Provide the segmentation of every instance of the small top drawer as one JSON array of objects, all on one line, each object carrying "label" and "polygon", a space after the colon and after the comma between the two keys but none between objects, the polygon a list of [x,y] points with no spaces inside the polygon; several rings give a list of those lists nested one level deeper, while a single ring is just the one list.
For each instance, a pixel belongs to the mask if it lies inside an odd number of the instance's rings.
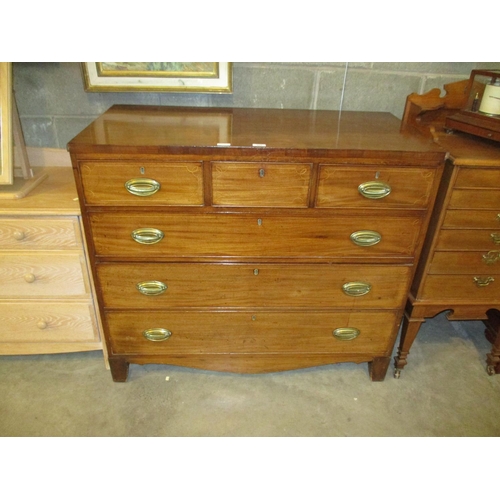
[{"label": "small top drawer", "polygon": [[80,248],[81,245],[80,240],[78,222],[77,217],[51,218],[0,218],[0,247],[4,250],[10,249],[23,250],[33,250],[37,249],[56,250]]},{"label": "small top drawer", "polygon": [[212,162],[213,204],[217,206],[280,207],[307,207],[312,164],[300,164],[266,163],[252,162],[248,163],[226,162]]},{"label": "small top drawer", "polygon": [[203,205],[203,175],[201,162],[83,162],[80,167],[86,202],[90,204],[101,205],[111,205],[115,204],[124,205]]},{"label": "small top drawer", "polygon": [[321,207],[366,207],[411,208],[424,209],[428,204],[436,172],[435,170],[426,168],[393,167],[375,166],[365,167],[353,165],[348,167],[322,164],[320,168],[320,172],[316,206]]}]

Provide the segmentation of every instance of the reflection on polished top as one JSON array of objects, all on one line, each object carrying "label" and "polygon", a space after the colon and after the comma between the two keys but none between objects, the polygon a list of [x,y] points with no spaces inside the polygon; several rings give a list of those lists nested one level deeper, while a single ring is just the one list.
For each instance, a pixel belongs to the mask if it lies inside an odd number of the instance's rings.
[{"label": "reflection on polished top", "polygon": [[285,150],[293,147],[295,156],[298,150],[368,150],[414,152],[439,150],[430,139],[400,132],[400,121],[390,113],[311,110],[295,110],[248,108],[215,108],[121,105],[115,105],[85,129],[68,144],[68,151],[84,153],[90,145],[94,151],[102,145],[102,152],[133,152],[135,148],[140,148],[141,152],[163,153],[179,147],[192,149],[193,153],[206,148],[232,149],[237,148],[265,148],[269,150]]}]

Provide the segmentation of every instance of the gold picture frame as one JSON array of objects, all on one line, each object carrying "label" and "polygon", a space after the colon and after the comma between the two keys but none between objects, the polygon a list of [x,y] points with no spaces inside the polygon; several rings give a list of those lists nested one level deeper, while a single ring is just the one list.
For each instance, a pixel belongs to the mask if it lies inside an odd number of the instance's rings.
[{"label": "gold picture frame", "polygon": [[232,93],[232,63],[222,62],[125,62],[86,62],[81,64],[85,91],[90,92],[135,92],[140,91],[161,92],[228,93]]},{"label": "gold picture frame", "polygon": [[14,171],[13,158],[13,151],[12,116],[12,64],[8,62],[0,62],[0,185],[11,185],[13,182]]}]

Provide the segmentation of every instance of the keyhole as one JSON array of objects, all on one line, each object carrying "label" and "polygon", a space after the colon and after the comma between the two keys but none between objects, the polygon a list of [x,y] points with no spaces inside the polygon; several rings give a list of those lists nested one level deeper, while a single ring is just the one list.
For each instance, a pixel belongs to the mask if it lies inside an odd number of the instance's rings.
[{"label": "keyhole", "polygon": [[259,171],[259,175],[262,179],[265,175],[265,169],[263,168],[262,167]]},{"label": "keyhole", "polygon": [[142,167],[140,167],[140,172],[141,174],[145,174],[145,167],[140,166]]},{"label": "keyhole", "polygon": [[380,175],[380,173],[378,170],[375,175],[375,179],[379,179]]}]

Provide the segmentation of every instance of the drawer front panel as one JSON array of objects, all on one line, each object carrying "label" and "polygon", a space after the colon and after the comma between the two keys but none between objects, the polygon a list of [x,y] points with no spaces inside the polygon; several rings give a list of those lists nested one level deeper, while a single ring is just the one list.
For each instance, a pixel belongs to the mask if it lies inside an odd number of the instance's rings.
[{"label": "drawer front panel", "polygon": [[87,203],[95,205],[132,205],[136,206],[161,205],[203,205],[203,176],[201,162],[154,163],[150,162],[86,162],[81,164],[81,174]]},{"label": "drawer front panel", "polygon": [[467,209],[471,210],[478,209],[495,210],[500,211],[500,190],[487,189],[454,189],[449,204],[449,209]]},{"label": "drawer front panel", "polygon": [[40,303],[31,302],[22,304],[16,303],[0,303],[0,316],[2,320],[2,327],[0,331],[0,342],[42,342],[46,343],[55,342],[66,342],[99,341],[96,335],[95,322],[91,306],[87,304],[71,303],[54,303],[50,302]]},{"label": "drawer front panel", "polygon": [[497,250],[491,250],[487,252],[436,252],[433,257],[429,270],[430,274],[463,274],[467,273],[486,274],[493,272],[500,273],[500,248]]},{"label": "drawer front panel", "polygon": [[[256,312],[252,313],[234,312],[176,312],[168,313],[152,312],[145,315],[139,315],[132,313],[110,313],[106,314],[111,340],[112,352],[116,354],[136,353],[141,354],[154,354],[267,353],[371,353],[379,355],[385,354],[392,348],[392,332],[398,314],[392,311],[380,312],[348,312],[328,313],[314,312],[300,313],[278,312]],[[166,341],[152,341],[145,338],[143,332],[147,330],[161,328],[171,333]],[[340,340],[333,335],[334,330],[345,327],[356,328],[360,334],[352,340]]]},{"label": "drawer front panel", "polygon": [[436,248],[439,250],[483,250],[487,251],[491,250],[500,249],[500,228],[496,230],[442,230],[439,235]]},{"label": "drawer front panel", "polygon": [[[354,217],[334,218],[303,216],[294,217],[241,214],[195,214],[141,215],[121,214],[94,214],[90,217],[96,250],[99,255],[145,258],[158,257],[279,257],[377,257],[385,256],[412,257],[419,239],[421,222],[419,217]],[[351,240],[351,235],[362,230],[376,231],[381,237],[381,241],[373,246],[360,246]],[[134,231],[143,228],[153,228],[161,239],[156,244],[140,244],[131,236]]]},{"label": "drawer front panel", "polygon": [[411,168],[360,167],[342,167],[331,165],[321,165],[316,207],[369,207],[411,208],[424,209],[428,204],[436,173],[435,169]]},{"label": "drawer front panel", "polygon": [[[98,268],[98,278],[103,293],[105,308],[138,308],[161,309],[180,307],[276,307],[313,308],[352,307],[396,309],[403,306],[411,268],[404,266],[293,265],[191,264],[100,264]],[[158,288],[157,282],[164,284],[167,288]]]},{"label": "drawer front panel", "polygon": [[21,254],[4,253],[0,255],[0,298],[28,297],[83,296],[89,293],[88,285],[84,279],[85,267],[82,255],[76,253],[46,254],[41,253]]},{"label": "drawer front panel", "polygon": [[33,219],[20,217],[18,218],[0,218],[0,245],[3,250],[32,250],[36,249],[45,250],[58,250],[79,248],[81,246],[79,232],[78,221],[76,217],[54,218],[39,218]]},{"label": "drawer front panel", "polygon": [[500,206],[498,210],[488,211],[458,210],[447,210],[443,223],[443,227],[448,228],[465,228],[478,229],[485,228],[498,229],[500,232]]},{"label": "drawer front panel", "polygon": [[453,275],[428,275],[422,293],[421,298],[425,300],[448,301],[458,300],[472,303],[484,301],[489,302],[496,301],[500,301],[500,274],[496,270],[496,274],[485,272],[481,274]]},{"label": "drawer front panel", "polygon": [[235,206],[250,207],[254,206],[269,207],[307,207],[311,172],[311,164],[280,164],[213,162],[212,166],[213,204],[220,206]]},{"label": "drawer front panel", "polygon": [[[498,188],[500,185],[500,168],[493,169],[479,168],[465,168],[461,167],[458,172],[455,184],[455,187],[462,188]],[[500,160],[499,162],[499,168],[500,166]]]}]

